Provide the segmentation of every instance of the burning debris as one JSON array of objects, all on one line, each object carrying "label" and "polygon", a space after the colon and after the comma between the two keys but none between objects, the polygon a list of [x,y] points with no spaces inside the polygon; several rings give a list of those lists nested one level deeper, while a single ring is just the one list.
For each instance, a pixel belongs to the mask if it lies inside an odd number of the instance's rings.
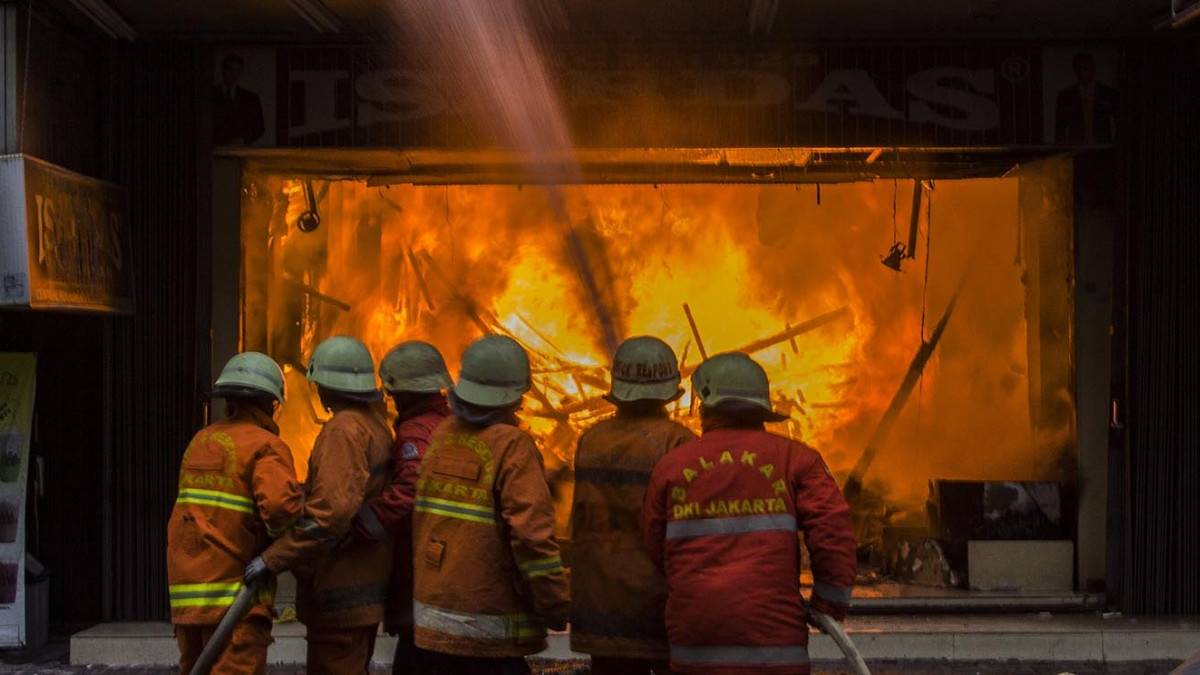
[{"label": "burning debris", "polygon": [[[871,481],[854,506],[865,558],[886,578],[893,530],[928,525],[919,521],[929,476],[1039,478],[1024,375],[1026,291],[1009,255],[983,256],[968,288],[954,288],[964,255],[931,260],[928,289],[917,275],[890,275],[878,265],[878,245],[890,237],[890,227],[868,224],[890,222],[891,186],[827,186],[822,206],[807,205],[801,222],[764,223],[796,234],[762,245],[757,230],[764,218],[790,218],[786,209],[760,214],[756,186],[563,186],[559,205],[542,192],[513,186],[367,187],[351,181],[312,181],[321,226],[306,233],[299,224],[311,201],[304,181],[248,174],[243,229],[245,259],[244,349],[263,348],[284,363],[291,393],[306,389],[303,374],[308,355],[319,340],[336,333],[358,336],[379,356],[400,340],[424,339],[441,347],[453,373],[459,353],[476,336],[496,333],[516,339],[529,353],[534,381],[521,418],[544,449],[548,471],[568,482],[575,445],[581,430],[608,413],[608,337],[599,325],[596,296],[585,288],[563,238],[563,217],[585,230],[580,249],[607,294],[601,302],[618,337],[650,333],[664,339],[678,352],[685,381],[703,357],[733,349],[753,354],[770,372],[774,405],[791,416],[773,429],[819,448],[836,474]],[[968,188],[939,183],[940,246],[947,251],[1011,242],[1016,223],[1002,208],[1016,197],[1003,181],[971,181]],[[301,470],[321,415],[303,393],[290,397],[279,418],[284,437],[293,447]],[[949,308],[926,340],[918,340],[925,292],[931,306]],[[688,394],[667,408],[683,424],[699,427],[695,400]],[[970,227],[957,227],[953,213],[971,206]],[[991,443],[987,452],[963,453],[982,437]],[[997,204],[978,212],[977,202]]]}]

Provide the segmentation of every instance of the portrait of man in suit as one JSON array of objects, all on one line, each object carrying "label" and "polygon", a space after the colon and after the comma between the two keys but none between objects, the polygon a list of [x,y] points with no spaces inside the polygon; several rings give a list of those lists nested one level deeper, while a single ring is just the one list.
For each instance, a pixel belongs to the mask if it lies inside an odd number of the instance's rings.
[{"label": "portrait of man in suit", "polygon": [[1055,114],[1055,142],[1069,144],[1106,144],[1114,141],[1117,103],[1117,90],[1096,80],[1096,66],[1091,54],[1078,53],[1073,56],[1071,63],[1077,82],[1062,89],[1057,94]]},{"label": "portrait of man in suit", "polygon": [[257,94],[239,86],[239,81],[246,64],[240,55],[230,53],[226,55],[222,61],[220,82],[214,85],[212,105],[213,123],[213,145],[250,145],[262,137],[265,131],[262,104]]}]

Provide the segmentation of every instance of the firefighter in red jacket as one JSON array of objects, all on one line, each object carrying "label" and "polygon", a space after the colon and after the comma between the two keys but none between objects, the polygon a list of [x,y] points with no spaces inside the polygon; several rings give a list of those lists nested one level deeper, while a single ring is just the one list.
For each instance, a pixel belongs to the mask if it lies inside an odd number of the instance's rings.
[{"label": "firefighter in red jacket", "polygon": [[574,651],[590,654],[592,675],[647,675],[651,672],[667,674],[667,643],[663,612],[667,596],[666,580],[644,553],[638,524],[645,491],[652,469],[665,454],[695,436],[690,430],[669,418],[665,406],[683,394],[676,356],[668,345],[654,337],[637,337],[624,341],[615,352],[611,372],[611,390],[605,397],[618,408],[615,415],[589,428],[580,439],[574,461],[575,484],[571,523],[573,547],[571,586],[571,646]]},{"label": "firefighter in red jacket", "polygon": [[[244,352],[231,358],[214,384],[213,395],[225,399],[225,418],[201,430],[188,445],[180,468],[179,491],[167,528],[167,559],[171,613],[180,652],[180,673],[189,674],[209,638],[240,590],[244,566],[300,516],[301,494],[289,448],[279,437],[273,414],[284,396],[284,375],[274,360],[259,352]],[[271,577],[245,617],[236,625],[228,645],[214,663],[210,673],[222,675],[258,675],[266,672],[267,649],[271,641],[274,581]]]},{"label": "firefighter in red jacket", "polygon": [[529,361],[522,347],[509,337],[490,335],[473,342],[464,353],[459,378],[448,397],[454,416],[437,428],[419,472],[413,520],[415,641],[417,646],[432,653],[426,655],[430,675],[517,675],[531,672],[523,657],[545,649],[546,628],[562,630],[567,624],[569,589],[554,532],[554,508],[541,456],[532,438],[519,427],[515,414],[531,385]]},{"label": "firefighter in red jacket", "polygon": [[768,381],[763,368],[742,353],[726,353],[707,359],[692,376],[692,392],[700,399],[703,436],[672,451],[654,469],[643,508],[642,535],[648,555],[665,571],[670,589],[666,615],[672,670],[679,674],[732,675],[801,675],[809,673],[807,611],[799,589],[801,555],[796,532],[801,532],[810,557],[814,581],[811,606],[841,621],[847,614],[855,574],[856,549],[848,507],[821,456],[809,446],[764,431],[764,423],[787,419],[771,410]]},{"label": "firefighter in red jacket", "polygon": [[443,358],[434,345],[419,341],[408,341],[395,346],[381,361],[379,375],[385,389],[392,398],[397,412],[392,458],[391,484],[381,494],[365,503],[355,518],[345,545],[349,547],[393,537],[395,550],[384,619],[384,629],[398,637],[391,670],[395,675],[424,673],[423,654],[414,644],[412,612],[412,514],[415,497],[418,468],[434,431],[451,413],[443,390],[453,385]]}]

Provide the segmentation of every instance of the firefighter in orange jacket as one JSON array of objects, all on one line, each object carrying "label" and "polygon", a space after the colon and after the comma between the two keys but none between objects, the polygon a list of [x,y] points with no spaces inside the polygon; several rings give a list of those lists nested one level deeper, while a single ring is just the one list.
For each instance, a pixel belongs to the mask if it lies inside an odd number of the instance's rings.
[{"label": "firefighter in orange jacket", "polygon": [[666,631],[663,614],[667,596],[666,580],[643,551],[639,528],[639,519],[647,482],[655,465],[667,452],[695,436],[688,429],[668,418],[665,404],[683,395],[676,356],[668,345],[654,337],[634,337],[619,345],[611,369],[611,391],[605,397],[617,407],[616,414],[588,429],[580,439],[575,457],[575,486],[571,522],[573,546],[571,584],[571,649],[592,655],[592,675],[630,675],[668,672]]},{"label": "firefighter in orange jacket", "polygon": [[376,387],[374,363],[365,345],[351,337],[335,336],[324,341],[313,351],[307,376],[317,387],[322,406],[334,413],[317,438],[310,456],[303,511],[300,520],[245,569],[247,583],[263,575],[292,568],[297,578],[297,617],[306,627],[308,675],[367,674],[380,620],[383,616],[392,559],[392,542],[385,540],[354,548],[339,548],[339,541],[348,533],[352,520],[368,500],[379,495],[388,482],[391,466],[392,434],[385,420],[372,406],[382,400],[382,392]]},{"label": "firefighter in orange jacket", "polygon": [[855,576],[856,548],[847,504],[819,453],[805,445],[764,431],[764,422],[787,419],[771,410],[767,375],[757,363],[741,353],[726,353],[707,359],[692,375],[692,390],[701,402],[703,435],[668,454],[654,469],[643,509],[643,541],[649,555],[665,571],[671,589],[666,612],[672,671],[683,675],[803,675],[809,673],[807,611],[799,590],[800,555],[797,531],[802,532],[809,553],[814,581],[811,606],[840,621],[846,616]]},{"label": "firefighter in orange jacket", "polygon": [[504,336],[486,336],[472,343],[463,355],[460,376],[449,397],[454,416],[437,429],[420,467],[414,513],[414,621],[417,646],[428,651],[432,675],[512,675],[530,672],[523,657],[545,648],[546,629],[565,629],[568,611],[568,586],[554,533],[554,511],[540,453],[529,435],[517,427],[516,410],[531,385],[528,357],[518,343]]},{"label": "firefighter in orange jacket", "polygon": [[[189,673],[208,639],[240,590],[244,566],[299,516],[302,496],[295,475],[291,451],[279,437],[273,414],[284,397],[284,378],[278,365],[263,353],[245,352],[230,359],[215,383],[213,394],[226,400],[225,418],[201,430],[188,445],[181,464],[178,496],[169,519],[167,559],[171,611],[180,653],[180,673]],[[273,615],[273,579],[235,629],[228,644],[212,666],[211,673],[223,675],[265,674]]]},{"label": "firefighter in orange jacket", "polygon": [[384,629],[398,637],[391,670],[394,675],[425,673],[424,654],[415,647],[412,618],[412,517],[418,470],[434,430],[451,414],[443,391],[453,385],[443,358],[434,345],[419,341],[408,341],[395,346],[381,361],[379,369],[380,379],[395,405],[397,415],[393,448],[391,483],[382,493],[365,504],[354,519],[347,544],[351,547],[392,537],[395,554],[389,586]]}]

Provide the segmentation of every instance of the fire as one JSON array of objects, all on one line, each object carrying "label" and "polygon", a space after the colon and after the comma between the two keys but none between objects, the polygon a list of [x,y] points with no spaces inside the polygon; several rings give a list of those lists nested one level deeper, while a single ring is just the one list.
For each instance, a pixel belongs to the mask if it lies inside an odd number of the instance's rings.
[{"label": "fire", "polygon": [[[302,475],[321,412],[302,375],[314,345],[333,334],[362,338],[377,359],[399,340],[426,339],[442,349],[453,374],[465,345],[485,332],[509,334],[526,346],[532,360],[534,389],[526,398],[522,419],[541,444],[550,472],[570,464],[579,431],[612,409],[604,400],[609,357],[600,323],[607,317],[623,337],[654,334],[675,348],[686,376],[706,354],[749,348],[770,374],[776,406],[792,419],[773,428],[821,449],[835,473],[844,474],[860,455],[921,343],[929,335],[970,258],[975,268],[941,342],[868,478],[883,481],[893,496],[917,503],[932,477],[1037,479],[1047,471],[1046,447],[1030,425],[1026,300],[1019,255],[1016,180],[939,181],[932,196],[932,222],[924,218],[917,254],[898,274],[880,264],[881,256],[908,226],[907,185],[887,182],[824,186],[819,199],[813,186],[685,185],[594,185],[562,187],[566,223],[540,188],[513,185],[369,187],[354,181],[315,182],[320,228],[302,233],[296,223],[308,206],[300,181],[272,175],[249,175],[243,230],[246,271],[245,347],[264,349],[288,365],[289,400],[279,418]],[[597,292],[588,293],[566,244],[569,235],[578,241]],[[699,420],[689,392],[669,412],[695,429]],[[694,335],[683,308],[686,302],[696,322]]]}]

